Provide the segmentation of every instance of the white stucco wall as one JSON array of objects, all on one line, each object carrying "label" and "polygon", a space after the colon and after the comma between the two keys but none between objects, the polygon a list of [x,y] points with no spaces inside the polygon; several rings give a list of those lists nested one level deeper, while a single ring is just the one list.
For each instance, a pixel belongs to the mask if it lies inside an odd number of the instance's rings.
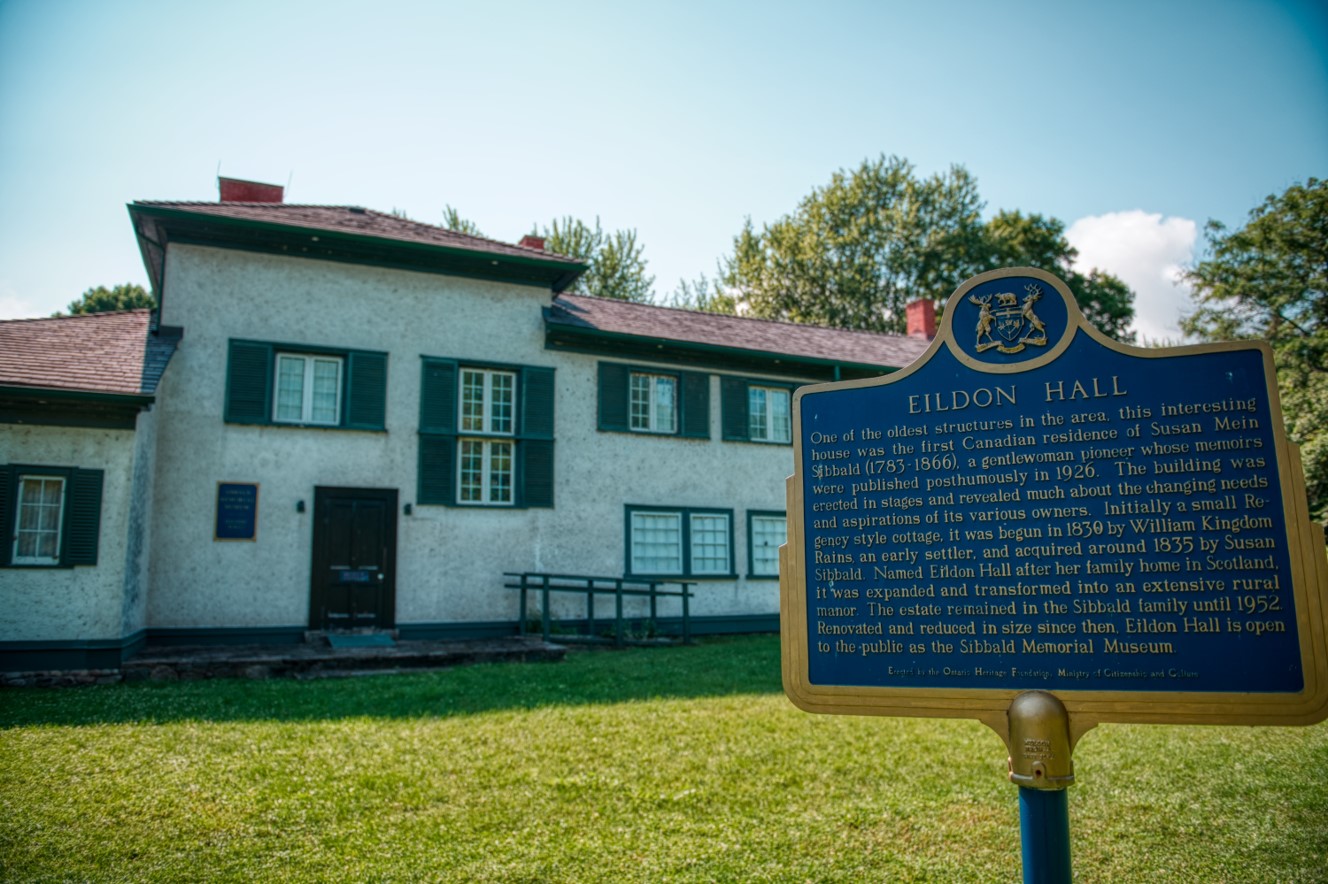
[{"label": "white stucco wall", "polygon": [[[147,616],[148,626],[202,628],[307,625],[315,485],[398,489],[401,504],[413,503],[414,515],[399,514],[396,617],[398,624],[514,620],[517,594],[503,588],[503,571],[533,570],[608,575],[624,573],[624,504],[732,509],[735,571],[747,572],[746,511],[784,509],[784,477],[792,471],[791,447],[720,441],[719,379],[712,375],[710,441],[599,432],[596,428],[597,357],[544,350],[541,308],[551,300],[547,290],[443,276],[172,244],[168,258],[163,323],[183,326],[186,332],[158,395],[158,455],[151,546],[152,583]],[[556,508],[530,510],[423,506],[415,503],[421,356],[556,368]],[[389,354],[386,433],[226,424],[223,420],[227,343],[232,338],[382,351]],[[702,582],[692,608],[694,615],[767,614],[778,611],[777,581],[740,579]],[[258,541],[218,543],[212,539],[216,484],[220,482],[260,482]],[[558,613],[580,617],[582,603],[564,599]]]},{"label": "white stucco wall", "polygon": [[0,462],[104,470],[104,477],[97,565],[93,566],[61,567],[19,567],[0,570],[0,601],[6,613],[0,619],[0,641],[64,641],[121,639],[124,635],[125,539],[127,535],[134,474],[135,434],[132,430],[92,429],[0,424]]}]

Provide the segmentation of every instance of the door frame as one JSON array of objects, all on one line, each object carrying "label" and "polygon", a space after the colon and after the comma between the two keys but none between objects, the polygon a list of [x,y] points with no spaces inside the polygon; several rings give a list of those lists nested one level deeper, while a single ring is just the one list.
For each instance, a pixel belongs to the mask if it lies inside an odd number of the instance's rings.
[{"label": "door frame", "polygon": [[383,622],[378,629],[394,629],[396,625],[396,579],[398,510],[399,490],[394,488],[370,488],[335,486],[315,486],[311,539],[310,584],[308,621],[310,630],[323,631],[329,628],[322,620],[323,573],[325,569],[328,534],[320,530],[323,519],[323,507],[329,499],[347,498],[385,503],[384,550],[382,568],[385,578],[382,582],[385,597],[383,601]]}]

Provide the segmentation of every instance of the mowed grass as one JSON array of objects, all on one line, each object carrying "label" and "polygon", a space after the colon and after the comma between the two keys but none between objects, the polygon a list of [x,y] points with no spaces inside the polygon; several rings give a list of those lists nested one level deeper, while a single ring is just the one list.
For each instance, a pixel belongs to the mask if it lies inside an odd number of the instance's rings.
[{"label": "mowed grass", "polygon": [[[561,664],[503,664],[429,673],[308,682],[203,682],[0,692],[0,881],[612,881],[1016,881],[1021,876],[1017,790],[1004,781],[1005,751],[995,734],[974,722],[807,715],[793,708],[780,692],[777,638],[710,640],[694,646],[574,654]],[[1079,783],[1069,793],[1075,874],[1082,881],[1328,881],[1328,724],[1307,728],[1099,727],[1080,742],[1075,759]]]}]

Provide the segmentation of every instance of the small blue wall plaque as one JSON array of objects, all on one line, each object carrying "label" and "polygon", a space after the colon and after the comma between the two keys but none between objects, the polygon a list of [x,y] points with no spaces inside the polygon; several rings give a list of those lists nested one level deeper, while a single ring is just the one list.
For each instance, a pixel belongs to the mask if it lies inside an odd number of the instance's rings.
[{"label": "small blue wall plaque", "polygon": [[218,482],[217,487],[214,539],[221,541],[255,541],[257,532],[258,492],[260,486],[256,483],[238,483]]}]

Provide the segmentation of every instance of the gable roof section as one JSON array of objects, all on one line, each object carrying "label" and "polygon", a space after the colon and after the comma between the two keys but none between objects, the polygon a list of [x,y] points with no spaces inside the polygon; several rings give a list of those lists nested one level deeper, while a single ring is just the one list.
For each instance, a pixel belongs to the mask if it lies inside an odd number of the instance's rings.
[{"label": "gable roof section", "polygon": [[150,401],[179,339],[150,333],[151,310],[141,310],[0,322],[0,385],[8,394],[29,393],[86,394],[92,397],[137,397]]},{"label": "gable roof section", "polygon": [[[731,363],[740,368],[771,370],[833,379],[877,375],[902,368],[923,354],[931,342],[922,338],[844,330],[696,311],[561,293],[545,311],[546,344],[552,348],[588,350],[631,358],[634,351],[638,360],[651,351],[672,361],[711,365]],[[614,353],[616,342],[621,345],[622,353]],[[642,344],[654,345],[649,351]]]},{"label": "gable roof section", "polygon": [[587,268],[582,262],[538,249],[498,242],[355,206],[328,206],[275,203],[136,201],[128,207],[153,286],[160,298],[166,246],[171,242],[195,243],[263,252],[490,279],[561,291]]}]

